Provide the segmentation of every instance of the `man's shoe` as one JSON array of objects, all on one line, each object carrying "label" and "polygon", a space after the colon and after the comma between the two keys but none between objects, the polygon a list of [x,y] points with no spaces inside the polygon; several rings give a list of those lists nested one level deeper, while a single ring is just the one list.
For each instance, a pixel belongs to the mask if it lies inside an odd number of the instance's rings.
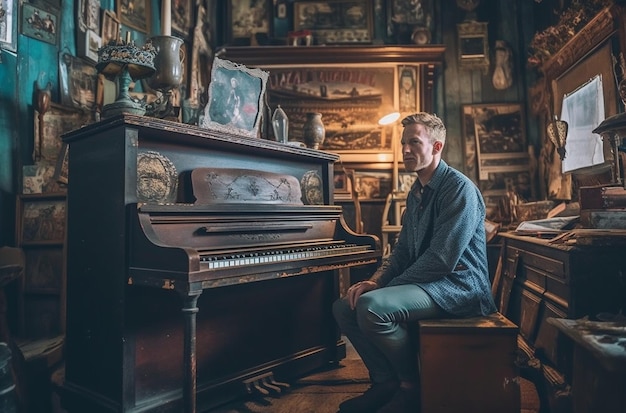
[{"label": "man's shoe", "polygon": [[419,388],[408,389],[398,388],[396,392],[388,403],[378,410],[377,413],[412,413],[419,412],[421,407],[420,404]]},{"label": "man's shoe", "polygon": [[374,413],[380,408],[389,402],[398,389],[399,383],[395,381],[388,381],[390,382],[376,383],[372,384],[362,395],[347,400],[341,403],[339,413]]}]

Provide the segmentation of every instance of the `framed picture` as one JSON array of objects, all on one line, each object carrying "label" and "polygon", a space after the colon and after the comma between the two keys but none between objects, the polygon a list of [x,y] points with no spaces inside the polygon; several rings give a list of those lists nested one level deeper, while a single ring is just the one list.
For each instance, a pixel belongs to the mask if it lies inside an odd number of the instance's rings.
[{"label": "framed picture", "polygon": [[145,34],[150,33],[150,23],[151,19],[150,0],[116,0],[116,8],[121,24],[125,25]]},{"label": "framed picture", "polygon": [[[488,180],[490,173],[513,172],[523,169],[528,169],[528,161],[527,140],[525,135],[523,110],[521,104],[477,104],[463,106],[464,120],[464,128],[473,127],[473,131],[469,130],[464,131],[467,137],[473,136],[475,143],[479,180]],[[466,141],[466,151],[468,145]]]},{"label": "framed picture", "polygon": [[3,11],[0,15],[0,45],[4,49],[12,51],[16,51],[16,38],[17,34],[16,25],[16,18],[17,14],[15,4],[15,0],[0,0],[0,7]]},{"label": "framed picture", "polygon": [[59,245],[63,244],[65,236],[66,208],[66,195],[62,193],[44,194],[18,195],[17,202],[17,219],[18,221],[16,238],[18,245]]},{"label": "framed picture", "polygon": [[191,0],[173,0],[171,6],[172,6],[171,15],[171,29],[186,39],[189,35],[193,26],[194,2]]},{"label": "framed picture", "polygon": [[79,128],[94,121],[92,113],[83,111],[53,103],[51,103],[49,108],[43,115],[40,123],[39,118],[39,112],[35,110],[34,140],[33,161],[36,162],[42,160],[55,164],[61,150],[62,144],[61,136],[65,133]]},{"label": "framed picture", "polygon": [[50,6],[38,6],[28,3],[23,3],[22,7],[21,24],[21,33],[26,36],[52,44],[56,46],[59,29],[59,10]]},{"label": "framed picture", "polygon": [[60,293],[63,281],[64,262],[63,245],[59,246],[37,246],[24,248],[25,262],[24,289],[26,293],[38,293],[49,294]]},{"label": "framed picture", "polygon": [[355,171],[355,190],[360,200],[377,199],[383,199],[391,192],[392,180],[392,172],[364,171]]},{"label": "framed picture", "polygon": [[209,87],[209,101],[205,108],[204,115],[201,126],[208,129],[239,134],[250,137],[257,137],[264,107],[264,99],[268,77],[268,73],[260,69],[252,69],[245,66],[215,57],[213,62]]},{"label": "framed picture", "polygon": [[398,84],[398,88],[399,108],[401,112],[406,112],[415,113],[418,106],[418,89],[417,84],[418,74],[416,66],[407,66],[403,65],[398,67],[398,75],[399,79]]},{"label": "framed picture", "polygon": [[77,108],[92,111],[96,103],[96,92],[98,84],[98,73],[93,63],[79,57],[69,55],[64,57],[66,60],[64,69],[68,72],[60,75],[61,79],[65,78],[68,83],[68,91],[71,105]]},{"label": "framed picture", "polygon": [[334,171],[333,179],[334,185],[334,199],[337,201],[342,201],[351,200],[352,198],[349,176],[347,172],[342,167],[342,169]]},{"label": "framed picture", "polygon": [[394,126],[382,127],[377,121],[395,107],[394,93],[397,84],[396,65],[380,65],[348,66],[339,64],[303,67],[271,68],[268,89],[268,101],[271,108],[280,105],[287,115],[290,123],[290,141],[304,141],[302,133],[306,112],[321,112],[326,133],[325,138],[319,149],[341,153],[343,158],[349,154],[361,154],[355,161],[364,161],[367,157],[362,155],[387,153],[391,160],[393,148]]},{"label": "framed picture", "polygon": [[371,43],[373,38],[372,1],[368,0],[347,1],[341,0],[331,0],[327,1],[294,1],[294,31],[308,30],[312,33],[317,44],[365,43]]},{"label": "framed picture", "polygon": [[109,10],[103,10],[102,16],[101,39],[102,45],[108,45],[111,41],[115,42],[119,39],[120,35],[120,22],[116,15],[113,11]]},{"label": "framed picture", "polygon": [[271,30],[270,26],[270,22],[272,18],[272,6],[270,0],[259,0],[255,1],[241,0],[232,0],[228,2],[228,26],[230,31],[226,36],[228,42],[232,44],[248,44],[251,37],[259,33],[263,33],[269,35]]},{"label": "framed picture", "polygon": [[98,60],[98,50],[102,45],[102,40],[100,36],[96,32],[91,30],[87,30],[85,37],[85,58],[89,61],[95,64]]},{"label": "framed picture", "polygon": [[485,71],[489,68],[490,62],[489,58],[488,29],[488,23],[482,22],[471,21],[457,24],[458,38],[458,57],[460,66],[467,69],[481,69]]},{"label": "framed picture", "polygon": [[388,0],[387,3],[389,8],[388,12],[390,21],[399,24],[404,24],[414,26],[428,27],[428,20],[433,17],[431,15],[433,6],[431,2],[433,0]]},{"label": "framed picture", "polygon": [[58,182],[64,184],[68,183],[69,170],[68,172],[69,158],[69,150],[67,143],[63,143],[56,162],[55,167],[55,172],[53,178]]},{"label": "framed picture", "polygon": [[97,33],[100,31],[100,16],[101,4],[100,0],[78,0],[78,28],[83,32],[90,30]]}]

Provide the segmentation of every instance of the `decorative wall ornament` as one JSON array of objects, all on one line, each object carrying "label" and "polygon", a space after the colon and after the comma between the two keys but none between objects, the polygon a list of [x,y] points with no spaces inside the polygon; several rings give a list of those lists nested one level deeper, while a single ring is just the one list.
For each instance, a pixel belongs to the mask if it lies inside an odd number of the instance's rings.
[{"label": "decorative wall ornament", "polygon": [[496,40],[495,45],[495,63],[492,81],[494,88],[501,90],[511,87],[513,83],[513,76],[512,49],[505,40]]}]

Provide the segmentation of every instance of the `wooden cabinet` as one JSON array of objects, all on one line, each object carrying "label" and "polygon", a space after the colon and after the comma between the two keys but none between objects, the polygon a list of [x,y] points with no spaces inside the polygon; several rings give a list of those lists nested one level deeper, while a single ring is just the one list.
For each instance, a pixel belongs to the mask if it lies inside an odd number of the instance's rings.
[{"label": "wooden cabinet", "polygon": [[[547,322],[547,318],[575,318],[588,317],[594,320],[598,314],[603,312],[616,313],[626,308],[626,264],[624,245],[581,246],[555,243],[535,237],[527,237],[504,233],[501,237],[504,250],[502,272],[496,298],[500,311],[519,326],[520,340],[522,348],[526,347],[530,357],[541,364],[543,372],[548,375],[548,381],[554,384],[559,381],[558,376],[562,374],[567,382],[572,373],[572,354],[560,340],[558,330]],[[565,387],[567,383],[559,383]]]}]

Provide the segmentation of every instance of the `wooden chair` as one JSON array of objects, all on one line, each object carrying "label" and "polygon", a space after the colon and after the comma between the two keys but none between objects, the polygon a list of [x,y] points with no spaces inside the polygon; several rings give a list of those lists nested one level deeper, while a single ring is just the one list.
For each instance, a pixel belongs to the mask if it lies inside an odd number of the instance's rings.
[{"label": "wooden chair", "polygon": [[362,214],[360,202],[358,193],[356,189],[355,182],[355,174],[353,169],[345,169],[346,176],[348,189],[351,197],[352,202],[354,206],[355,213],[354,218],[355,221],[354,230],[357,233],[364,233],[364,224],[362,218]]}]

